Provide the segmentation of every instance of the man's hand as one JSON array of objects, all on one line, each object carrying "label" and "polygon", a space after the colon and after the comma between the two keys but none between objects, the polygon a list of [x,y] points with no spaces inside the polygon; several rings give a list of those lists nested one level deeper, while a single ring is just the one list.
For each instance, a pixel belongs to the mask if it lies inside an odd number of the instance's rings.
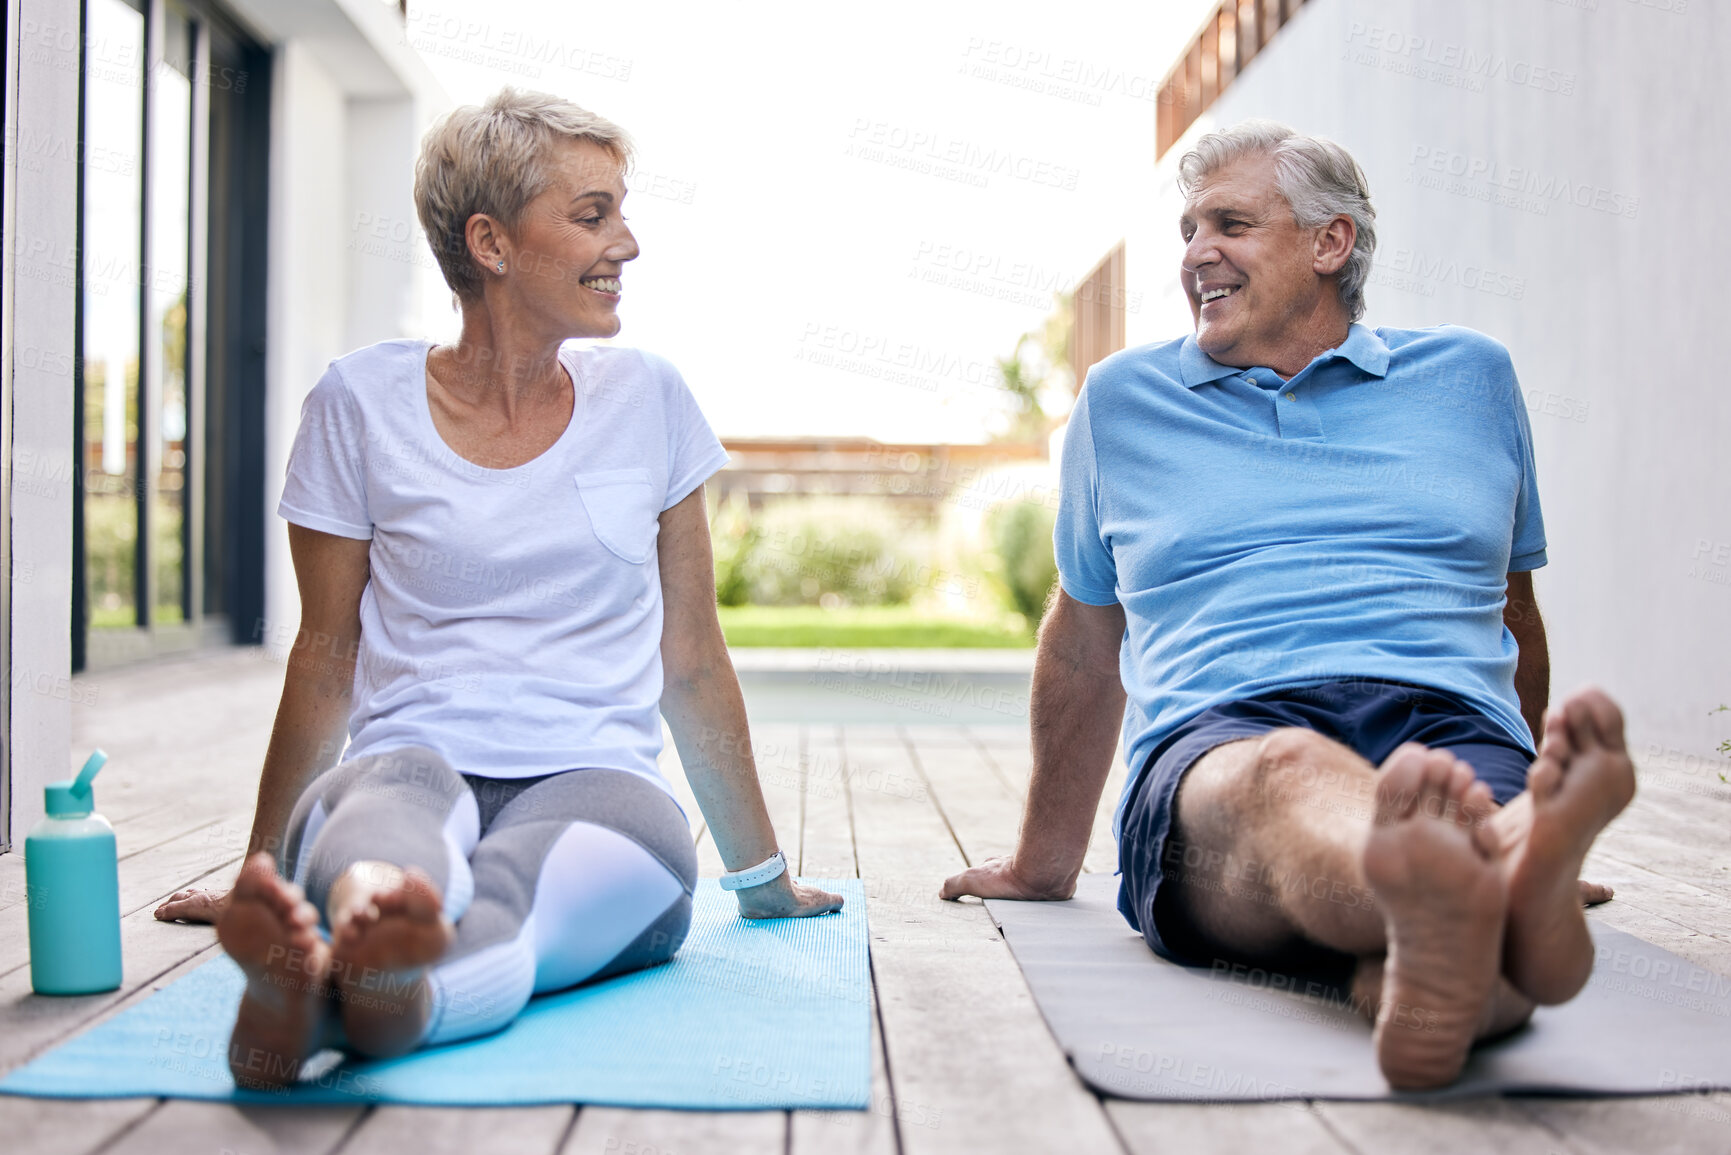
[{"label": "man's hand", "polygon": [[160,921],[179,921],[197,924],[214,924],[228,905],[230,891],[195,888],[187,888],[172,893],[154,912],[154,917]]},{"label": "man's hand", "polygon": [[793,880],[790,874],[785,872],[768,882],[735,892],[742,917],[752,919],[791,917],[806,917],[839,911],[845,902],[842,897]]},{"label": "man's hand", "polygon": [[1016,871],[1013,857],[994,857],[979,865],[947,878],[940,891],[940,898],[953,901],[965,896],[1026,900],[1067,900],[1075,894],[1075,882],[1073,878],[1066,884],[1037,884],[1026,879]]}]

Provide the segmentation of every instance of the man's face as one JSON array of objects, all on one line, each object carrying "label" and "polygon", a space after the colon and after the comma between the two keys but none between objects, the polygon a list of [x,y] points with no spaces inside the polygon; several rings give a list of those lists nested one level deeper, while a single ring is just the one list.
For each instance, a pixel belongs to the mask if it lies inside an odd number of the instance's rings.
[{"label": "man's face", "polygon": [[1318,269],[1318,229],[1301,229],[1277,186],[1274,163],[1270,156],[1253,153],[1215,171],[1193,192],[1179,223],[1186,247],[1179,276],[1194,316],[1199,347],[1217,362],[1238,367],[1280,364],[1282,349],[1303,341],[1305,327],[1314,320],[1319,302],[1337,291]]}]

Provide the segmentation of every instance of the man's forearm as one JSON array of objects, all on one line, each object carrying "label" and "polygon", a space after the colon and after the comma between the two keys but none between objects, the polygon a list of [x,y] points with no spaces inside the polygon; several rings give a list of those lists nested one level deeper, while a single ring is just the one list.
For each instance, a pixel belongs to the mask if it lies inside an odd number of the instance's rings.
[{"label": "man's forearm", "polygon": [[1536,744],[1541,739],[1544,713],[1548,704],[1550,685],[1550,669],[1546,636],[1542,621],[1516,638],[1520,650],[1515,675],[1515,687],[1520,701],[1522,715],[1532,733]]},{"label": "man's forearm", "polygon": [[1082,867],[1098,802],[1110,771],[1126,697],[1118,673],[1115,649],[1108,655],[1077,645],[1051,644],[1044,635],[1035,668],[1030,706],[1033,747],[1033,768],[1014,862],[1018,875],[1039,888],[1070,894]]}]

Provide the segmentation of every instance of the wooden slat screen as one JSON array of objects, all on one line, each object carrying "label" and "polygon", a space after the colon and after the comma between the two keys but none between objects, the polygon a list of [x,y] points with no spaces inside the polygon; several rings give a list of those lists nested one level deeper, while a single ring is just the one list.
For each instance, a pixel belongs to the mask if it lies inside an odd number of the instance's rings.
[{"label": "wooden slat screen", "polygon": [[1070,347],[1071,363],[1075,378],[1075,388],[1079,390],[1090,367],[1112,353],[1124,348],[1126,339],[1126,282],[1125,244],[1120,242],[1102,258],[1077,286],[1072,299],[1073,325]]},{"label": "wooden slat screen", "polygon": [[1223,93],[1254,56],[1268,45],[1273,36],[1296,12],[1305,0],[1221,0],[1164,80],[1159,92],[1156,116],[1156,160],[1162,157],[1196,119]]}]

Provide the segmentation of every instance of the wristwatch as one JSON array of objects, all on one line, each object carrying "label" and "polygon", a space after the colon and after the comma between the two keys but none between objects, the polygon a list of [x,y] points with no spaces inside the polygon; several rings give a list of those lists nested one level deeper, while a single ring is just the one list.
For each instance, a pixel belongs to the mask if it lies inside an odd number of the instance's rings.
[{"label": "wristwatch", "polygon": [[785,859],[781,851],[777,850],[765,861],[748,869],[726,873],[718,880],[723,890],[732,891],[753,887],[769,882],[784,873],[786,869]]}]

